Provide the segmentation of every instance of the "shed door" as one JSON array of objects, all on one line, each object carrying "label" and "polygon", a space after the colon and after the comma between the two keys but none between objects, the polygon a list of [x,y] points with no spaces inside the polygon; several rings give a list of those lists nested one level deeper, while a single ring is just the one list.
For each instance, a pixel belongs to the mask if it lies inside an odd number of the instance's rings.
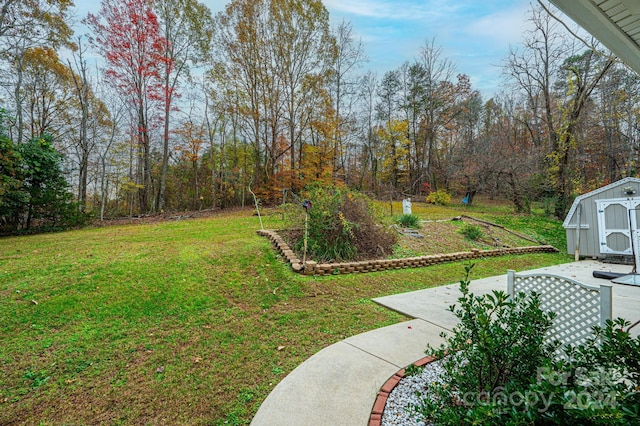
[{"label": "shed door", "polygon": [[[632,239],[629,223],[631,220],[631,230],[637,230],[640,223],[640,210],[636,210],[640,204],[640,198],[632,199],[602,200],[596,201],[597,205],[597,211],[599,238],[600,254],[609,254],[632,255]],[[634,236],[638,238],[638,232],[636,231]],[[628,214],[631,208],[631,215]]]}]

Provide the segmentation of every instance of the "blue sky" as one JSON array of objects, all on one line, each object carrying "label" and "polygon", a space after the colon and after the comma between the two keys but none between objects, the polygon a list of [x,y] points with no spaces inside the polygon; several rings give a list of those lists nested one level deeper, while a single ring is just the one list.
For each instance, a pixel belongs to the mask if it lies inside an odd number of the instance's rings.
[{"label": "blue sky", "polygon": [[[444,56],[452,61],[459,72],[469,75],[474,88],[479,89],[485,97],[490,97],[500,90],[501,71],[499,66],[506,56],[510,46],[520,42],[526,23],[526,14],[531,5],[529,0],[323,0],[334,24],[344,20],[351,22],[356,33],[361,38],[370,61],[362,68],[377,72],[380,77],[386,72],[397,68],[405,61],[410,61],[419,55],[420,48],[428,40],[435,38],[436,45],[442,47]],[[99,8],[99,0],[76,0],[79,18],[85,16],[88,11],[97,12]],[[214,14],[222,10],[229,1],[225,0],[199,0],[211,9]]]},{"label": "blue sky", "polygon": [[396,68],[403,62],[418,57],[421,46],[435,37],[435,44],[442,47],[444,57],[451,59],[458,71],[470,75],[474,88],[480,89],[484,96],[490,96],[499,90],[501,70],[499,66],[508,53],[510,45],[515,45],[521,40],[522,32],[525,27],[526,13],[529,8],[529,0],[323,0],[334,21],[344,19],[351,22],[363,41],[370,60],[368,67],[380,74]]}]

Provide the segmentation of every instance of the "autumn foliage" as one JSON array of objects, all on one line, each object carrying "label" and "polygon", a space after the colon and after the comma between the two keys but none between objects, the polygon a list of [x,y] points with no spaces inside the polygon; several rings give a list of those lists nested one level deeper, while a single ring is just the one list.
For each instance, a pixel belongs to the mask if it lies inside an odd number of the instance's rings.
[{"label": "autumn foliage", "polygon": [[170,210],[241,207],[253,203],[249,185],[264,206],[281,203],[287,190],[297,193],[312,183],[327,186],[339,183],[383,199],[411,196],[419,199],[444,190],[455,203],[469,193],[510,199],[516,212],[529,212],[533,202],[544,202],[548,212],[561,218],[575,195],[627,176],[636,176],[640,154],[640,78],[608,56],[574,43],[564,29],[539,7],[531,8],[521,48],[505,53],[503,90],[483,97],[470,76],[459,72],[435,38],[425,42],[408,61],[379,75],[365,69],[365,46],[348,22],[332,24],[327,7],[320,0],[232,0],[215,15],[199,0],[101,0],[99,10],[83,19],[91,34],[72,37],[69,0],[0,0],[0,51],[5,73],[3,106],[7,113],[7,134],[17,145],[50,133],[63,159],[81,211],[100,211],[100,217],[145,214]]}]

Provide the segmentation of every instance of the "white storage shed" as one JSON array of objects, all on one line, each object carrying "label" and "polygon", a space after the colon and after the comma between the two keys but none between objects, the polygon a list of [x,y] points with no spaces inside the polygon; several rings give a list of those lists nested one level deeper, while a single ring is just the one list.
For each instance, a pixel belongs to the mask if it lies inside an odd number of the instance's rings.
[{"label": "white storage shed", "polygon": [[628,177],[577,197],[567,215],[563,225],[566,231],[568,253],[577,257],[610,258],[623,258],[633,255],[632,240],[636,238],[636,244],[640,243],[640,237],[637,231],[640,224],[640,178]]}]

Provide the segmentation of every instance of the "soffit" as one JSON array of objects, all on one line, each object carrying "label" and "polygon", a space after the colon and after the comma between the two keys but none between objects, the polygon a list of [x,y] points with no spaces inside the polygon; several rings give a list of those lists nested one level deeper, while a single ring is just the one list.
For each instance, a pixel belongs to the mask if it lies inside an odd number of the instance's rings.
[{"label": "soffit", "polygon": [[550,0],[553,4],[594,36],[631,68],[640,74],[640,0]]}]

